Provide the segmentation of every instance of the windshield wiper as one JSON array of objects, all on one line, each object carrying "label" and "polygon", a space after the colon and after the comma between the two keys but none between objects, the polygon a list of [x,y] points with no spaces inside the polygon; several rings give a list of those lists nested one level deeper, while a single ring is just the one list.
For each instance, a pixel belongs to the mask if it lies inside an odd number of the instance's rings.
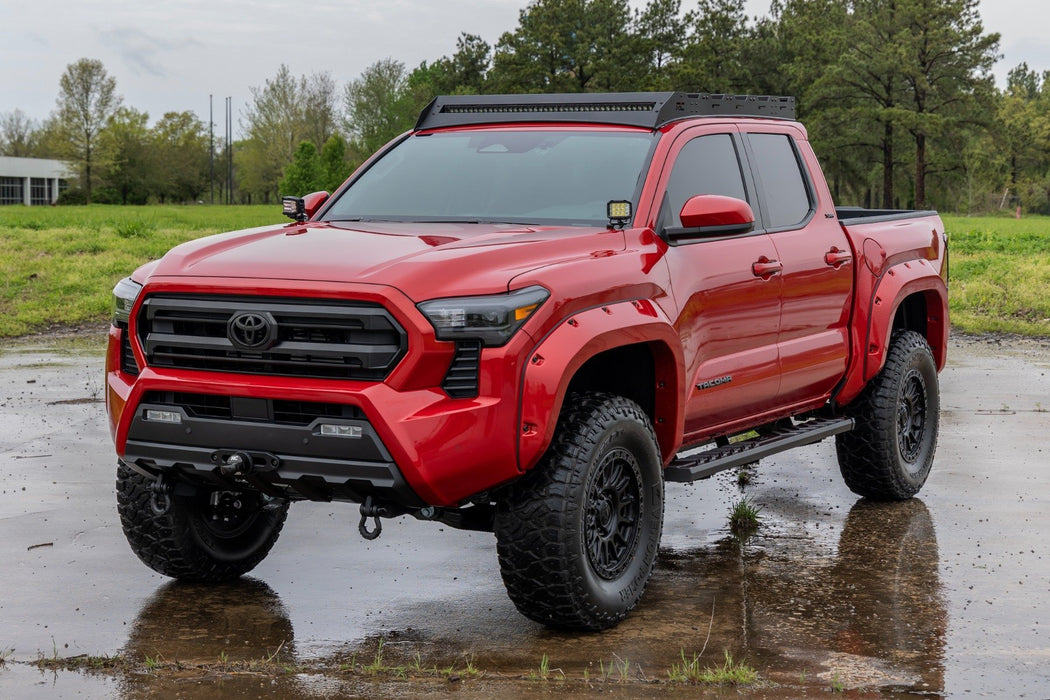
[{"label": "windshield wiper", "polygon": [[447,219],[412,219],[407,223],[428,224],[475,224],[484,223],[480,220],[474,219],[451,218]]}]

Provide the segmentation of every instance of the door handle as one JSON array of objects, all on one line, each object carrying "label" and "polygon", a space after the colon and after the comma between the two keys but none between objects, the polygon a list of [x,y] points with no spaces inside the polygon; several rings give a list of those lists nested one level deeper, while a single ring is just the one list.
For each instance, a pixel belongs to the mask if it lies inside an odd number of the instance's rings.
[{"label": "door handle", "polygon": [[842,265],[849,264],[852,259],[852,254],[848,251],[841,251],[836,247],[834,247],[824,255],[824,260],[827,265],[837,268]]},{"label": "door handle", "polygon": [[752,271],[755,276],[765,279],[769,279],[773,276],[782,272],[783,266],[781,262],[776,260],[770,260],[763,255],[760,259],[752,264]]}]

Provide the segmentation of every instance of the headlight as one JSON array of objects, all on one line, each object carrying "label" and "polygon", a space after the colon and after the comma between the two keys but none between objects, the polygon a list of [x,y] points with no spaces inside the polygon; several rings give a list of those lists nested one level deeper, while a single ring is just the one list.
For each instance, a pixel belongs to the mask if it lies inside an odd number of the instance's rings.
[{"label": "headlight", "polygon": [[435,328],[437,339],[444,340],[480,339],[487,347],[496,347],[504,345],[532,314],[550,295],[544,287],[532,286],[506,294],[472,297],[459,297],[433,300],[421,303],[417,306]]},{"label": "headlight", "polygon": [[126,327],[129,321],[130,312],[143,286],[135,282],[130,277],[126,277],[118,282],[113,291],[113,312],[112,323],[115,325],[122,325]]}]

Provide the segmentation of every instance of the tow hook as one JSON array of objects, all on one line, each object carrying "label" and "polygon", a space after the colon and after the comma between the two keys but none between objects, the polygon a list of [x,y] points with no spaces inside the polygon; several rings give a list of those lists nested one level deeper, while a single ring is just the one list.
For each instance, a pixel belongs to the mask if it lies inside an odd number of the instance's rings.
[{"label": "tow hook", "polygon": [[277,456],[267,452],[223,449],[213,452],[210,458],[212,462],[218,466],[218,471],[223,477],[232,478],[243,477],[247,475],[259,472],[268,472],[280,468],[281,460]]},{"label": "tow hook", "polygon": [[219,469],[222,474],[229,477],[241,475],[248,472],[253,464],[250,456],[239,452],[230,454],[223,459],[220,465]]},{"label": "tow hook", "polygon": [[[382,531],[382,525],[379,517],[386,514],[385,509],[374,504],[372,496],[367,496],[365,500],[360,507],[361,519],[359,523],[359,532],[364,539],[369,540],[374,540],[378,538]],[[373,518],[374,524],[374,528],[369,531],[367,521],[369,517]]]},{"label": "tow hook", "polygon": [[166,475],[162,474],[149,486],[151,492],[150,501],[150,507],[154,514],[158,516],[163,516],[169,513],[171,509],[171,494],[173,490],[173,485],[168,479]]}]

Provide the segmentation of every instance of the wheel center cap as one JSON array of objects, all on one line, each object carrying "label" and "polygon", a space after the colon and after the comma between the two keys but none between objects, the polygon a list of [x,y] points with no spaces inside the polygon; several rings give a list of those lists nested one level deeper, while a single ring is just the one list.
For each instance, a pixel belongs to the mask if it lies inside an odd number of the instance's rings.
[{"label": "wheel center cap", "polygon": [[597,515],[598,523],[603,529],[608,530],[613,516],[613,511],[612,506],[608,498],[606,497],[598,504]]}]

